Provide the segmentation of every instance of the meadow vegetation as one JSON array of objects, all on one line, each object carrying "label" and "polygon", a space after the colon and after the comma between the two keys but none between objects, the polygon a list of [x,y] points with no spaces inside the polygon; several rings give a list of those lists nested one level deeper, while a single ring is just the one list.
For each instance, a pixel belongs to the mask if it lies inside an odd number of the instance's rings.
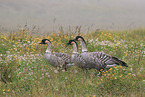
[{"label": "meadow vegetation", "polygon": [[[10,96],[23,97],[27,96],[52,97],[97,97],[101,96],[114,97],[119,96],[119,97],[123,96],[128,97],[145,97],[145,29],[140,29],[121,31],[115,32],[117,31],[101,31],[101,30],[88,33],[84,33],[80,31],[76,32],[65,32],[61,31],[57,32],[46,33],[42,35],[33,33],[30,31],[25,29],[21,29],[14,32],[0,33],[0,97]],[[42,41],[40,39],[46,38],[52,41],[53,47],[53,51],[58,52],[63,52],[71,55],[72,51],[72,47],[65,48],[66,43],[71,39],[74,39],[78,35],[82,35],[86,39],[87,47],[89,51],[101,51],[117,57],[126,62],[129,67],[118,66],[111,68],[107,71],[103,71],[102,75],[97,71],[95,69],[89,70],[88,74],[86,75],[83,70],[75,66],[67,69],[67,71],[61,70],[57,70],[59,69],[53,67],[48,64],[43,55],[48,45],[43,45],[37,44]],[[81,52],[81,47],[78,51]]]}]

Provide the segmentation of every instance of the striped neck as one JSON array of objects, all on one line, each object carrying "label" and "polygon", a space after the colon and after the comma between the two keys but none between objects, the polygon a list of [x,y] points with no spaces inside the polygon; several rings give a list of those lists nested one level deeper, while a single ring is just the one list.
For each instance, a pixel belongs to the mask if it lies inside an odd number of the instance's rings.
[{"label": "striped neck", "polygon": [[49,41],[48,44],[47,42],[48,46],[45,52],[46,53],[51,53],[52,47],[52,45]]},{"label": "striped neck", "polygon": [[73,45],[73,52],[71,53],[75,53],[73,54],[78,53],[78,47],[77,43],[73,43],[72,47]]},{"label": "striped neck", "polygon": [[88,52],[87,47],[85,41],[81,40],[80,42],[82,47],[82,52]]}]

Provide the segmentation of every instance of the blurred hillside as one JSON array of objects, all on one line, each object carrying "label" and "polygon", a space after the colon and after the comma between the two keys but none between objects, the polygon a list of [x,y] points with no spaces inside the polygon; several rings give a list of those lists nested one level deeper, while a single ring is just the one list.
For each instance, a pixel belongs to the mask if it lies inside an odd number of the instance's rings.
[{"label": "blurred hillside", "polygon": [[61,24],[64,27],[68,28],[68,26],[74,27],[80,25],[87,27],[91,27],[89,28],[93,30],[96,29],[107,29],[111,30],[118,29],[125,29],[141,27],[145,27],[145,18],[144,20],[145,14],[145,1],[143,0],[91,0],[54,0],[24,0],[0,0],[0,31],[5,31],[16,30],[18,27],[23,26],[26,24],[30,26],[31,29],[34,26],[38,27],[42,31],[51,31],[55,28],[56,31]]}]

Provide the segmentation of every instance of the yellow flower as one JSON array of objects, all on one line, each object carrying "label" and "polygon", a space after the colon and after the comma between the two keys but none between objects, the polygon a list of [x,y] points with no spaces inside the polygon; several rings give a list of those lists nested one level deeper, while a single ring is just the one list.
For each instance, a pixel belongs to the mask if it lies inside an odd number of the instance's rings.
[{"label": "yellow flower", "polygon": [[57,88],[56,91],[59,91]]},{"label": "yellow flower", "polygon": [[5,91],[5,89],[2,90]]},{"label": "yellow flower", "polygon": [[122,74],[119,76],[122,77]]},{"label": "yellow flower", "polygon": [[93,95],[93,97],[96,97],[96,95]]},{"label": "yellow flower", "polygon": [[118,67],[113,67],[116,69]]},{"label": "yellow flower", "polygon": [[120,68],[122,68],[121,64],[119,67]]},{"label": "yellow flower", "polygon": [[116,77],[113,79],[118,79]]},{"label": "yellow flower", "polygon": [[106,76],[106,74],[103,75]]},{"label": "yellow flower", "polygon": [[8,89],[7,91],[9,92],[11,90]]},{"label": "yellow flower", "polygon": [[120,41],[116,42],[119,44],[120,44]]},{"label": "yellow flower", "polygon": [[108,69],[111,71],[112,69],[113,68]]},{"label": "yellow flower", "polygon": [[64,53],[64,51],[61,51],[61,53]]}]

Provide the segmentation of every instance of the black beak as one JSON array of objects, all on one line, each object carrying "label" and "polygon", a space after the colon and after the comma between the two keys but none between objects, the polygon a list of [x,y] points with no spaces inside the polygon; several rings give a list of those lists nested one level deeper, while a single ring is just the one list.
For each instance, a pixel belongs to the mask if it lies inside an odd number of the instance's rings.
[{"label": "black beak", "polygon": [[38,44],[43,44],[43,42],[42,42]]}]

